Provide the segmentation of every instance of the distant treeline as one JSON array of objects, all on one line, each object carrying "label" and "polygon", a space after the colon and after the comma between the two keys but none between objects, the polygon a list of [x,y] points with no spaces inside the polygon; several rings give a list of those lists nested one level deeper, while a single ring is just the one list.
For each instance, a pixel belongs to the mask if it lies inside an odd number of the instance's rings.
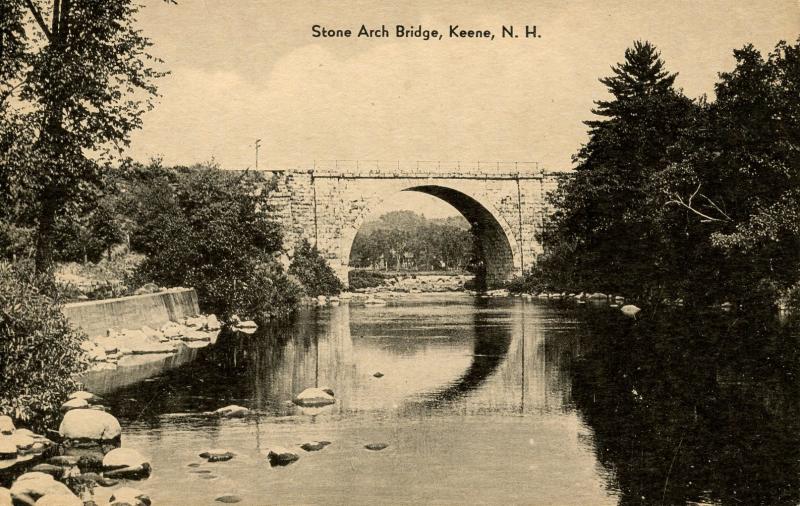
[{"label": "distant treeline", "polygon": [[714,89],[716,98],[689,99],[675,84],[677,74],[668,72],[659,52],[648,42],[637,42],[625,52],[624,61],[612,67],[613,75],[599,80],[608,88],[609,98],[595,102],[594,119],[586,122],[590,137],[574,157],[576,171],[565,178],[551,200],[555,212],[542,239],[546,251],[527,279],[531,289],[603,291],[654,301],[677,298],[702,303],[729,301],[739,303],[800,300],[800,77],[800,45],[781,42],[765,57],[750,44],[734,52],[735,68],[720,74]]},{"label": "distant treeline", "polygon": [[440,219],[429,219],[412,211],[393,211],[381,216],[376,220],[364,224],[357,234],[352,247],[350,257],[350,265],[354,267],[400,270],[463,270],[468,267],[473,252],[472,237],[469,224],[461,215]]}]

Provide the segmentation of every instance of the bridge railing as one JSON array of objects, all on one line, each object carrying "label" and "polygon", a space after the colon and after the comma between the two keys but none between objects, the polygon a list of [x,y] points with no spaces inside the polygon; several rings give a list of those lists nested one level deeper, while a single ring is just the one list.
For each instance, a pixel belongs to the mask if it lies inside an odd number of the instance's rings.
[{"label": "bridge railing", "polygon": [[454,171],[485,172],[542,172],[539,162],[533,161],[459,161],[425,160],[410,161],[388,160],[314,160],[313,170],[318,171],[377,171],[384,172],[399,171],[403,172],[412,171],[418,171],[431,172],[435,171],[450,172]]}]

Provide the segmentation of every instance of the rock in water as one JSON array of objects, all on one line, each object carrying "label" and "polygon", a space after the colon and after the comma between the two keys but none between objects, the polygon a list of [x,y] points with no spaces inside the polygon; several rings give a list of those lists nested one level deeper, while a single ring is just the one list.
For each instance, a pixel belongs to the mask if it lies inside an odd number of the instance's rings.
[{"label": "rock in water", "polygon": [[621,307],[621,312],[627,316],[634,317],[642,310],[638,307],[634,305],[625,305]]},{"label": "rock in water", "polygon": [[323,442],[313,441],[312,442],[308,442],[301,445],[302,449],[308,452],[314,451],[318,451],[322,449],[326,446]]},{"label": "rock in water", "polygon": [[235,455],[234,453],[224,449],[211,449],[199,454],[200,457],[207,459],[208,462],[221,462],[231,460]]},{"label": "rock in water", "polygon": [[81,499],[74,495],[47,494],[36,501],[36,506],[84,506],[84,503]]},{"label": "rock in water", "polygon": [[109,501],[111,506],[120,506],[124,505],[135,506],[150,506],[151,502],[150,497],[138,490],[130,487],[121,487],[113,492]]},{"label": "rock in water", "polygon": [[214,414],[228,418],[240,418],[245,416],[249,414],[249,409],[241,406],[235,405],[231,405],[220,408],[213,412]]},{"label": "rock in water", "polygon": [[114,441],[119,439],[121,434],[121,428],[119,422],[113,415],[99,410],[89,409],[74,409],[67,412],[64,416],[59,428],[59,432],[62,438],[67,439],[81,441]]},{"label": "rock in water", "polygon": [[0,417],[0,434],[5,435],[9,435],[13,433],[15,429],[12,419],[8,416],[4,415]]},{"label": "rock in water", "polygon": [[378,371],[379,372],[376,372],[372,375],[376,378],[381,378],[385,375],[384,374]]},{"label": "rock in water", "polygon": [[17,455],[17,446],[12,436],[0,436],[0,460],[16,459]]},{"label": "rock in water", "polygon": [[372,443],[365,445],[365,448],[369,450],[375,451],[379,451],[384,449],[388,447],[388,444],[384,443]]},{"label": "rock in water", "polygon": [[102,402],[102,399],[98,396],[90,392],[86,391],[76,391],[69,395],[68,399],[82,399],[86,401],[91,404],[94,403]]},{"label": "rock in water", "polygon": [[62,404],[60,409],[62,413],[75,409],[84,409],[89,407],[89,404],[87,400],[79,398],[70,399]]},{"label": "rock in water", "polygon": [[47,495],[62,495],[71,496],[75,495],[65,485],[57,481],[49,474],[38,472],[28,472],[18,477],[9,490],[13,496],[25,495],[30,497],[35,500]]},{"label": "rock in water", "polygon": [[269,450],[267,457],[272,466],[285,466],[299,460],[299,455],[285,448],[280,447],[276,447]]},{"label": "rock in water", "polygon": [[104,456],[103,461],[103,468],[105,476],[111,478],[117,478],[140,479],[148,477],[151,471],[150,464],[138,451],[128,448],[116,448]]},{"label": "rock in water", "polygon": [[221,328],[221,324],[218,319],[214,314],[212,314],[207,317],[206,324],[206,326],[207,330],[211,331],[218,330]]},{"label": "rock in water", "polygon": [[225,494],[215,498],[216,502],[224,503],[228,504],[241,502],[242,498],[236,495],[232,494]]},{"label": "rock in water", "polygon": [[335,403],[335,400],[333,396],[327,392],[318,388],[308,388],[295,397],[293,402],[298,405],[308,407],[316,407],[328,405]]}]

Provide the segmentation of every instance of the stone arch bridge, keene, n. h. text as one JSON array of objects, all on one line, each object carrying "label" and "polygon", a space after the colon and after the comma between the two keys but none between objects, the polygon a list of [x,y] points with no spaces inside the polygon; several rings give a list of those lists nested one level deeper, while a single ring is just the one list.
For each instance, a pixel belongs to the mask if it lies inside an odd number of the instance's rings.
[{"label": "stone arch bridge, keene, n. h. text", "polygon": [[414,162],[407,166],[394,162],[363,162],[338,161],[324,163],[316,162],[310,170],[272,171],[278,185],[269,198],[274,215],[284,227],[284,248],[290,258],[295,246],[304,238],[317,247],[343,282],[347,284],[350,252],[357,231],[371,213],[380,212],[383,205],[403,198],[404,192],[415,191],[438,197],[456,208],[473,226],[479,235],[485,263],[487,284],[491,286],[521,274],[530,268],[541,249],[536,239],[548,213],[545,195],[557,187],[557,173],[548,173],[538,168],[538,164],[518,162]]}]

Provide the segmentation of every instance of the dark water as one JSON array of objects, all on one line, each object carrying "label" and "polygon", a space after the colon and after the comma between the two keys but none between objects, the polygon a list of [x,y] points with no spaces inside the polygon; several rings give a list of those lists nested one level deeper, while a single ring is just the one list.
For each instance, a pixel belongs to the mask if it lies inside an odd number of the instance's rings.
[{"label": "dark water", "polygon": [[[746,320],[726,314],[645,314],[635,322],[606,307],[518,299],[476,299],[463,295],[422,295],[399,299],[380,309],[344,305],[306,311],[290,324],[265,328],[253,335],[225,334],[213,347],[198,351],[195,360],[108,395],[110,407],[123,423],[123,445],[139,449],[151,458],[154,475],[135,486],[150,494],[156,504],[211,504],[219,494],[236,493],[247,504],[680,504],[691,502],[722,504],[797,504],[800,500],[800,401],[797,338],[790,328],[769,317]],[[289,466],[271,468],[263,457],[271,446],[294,447],[312,439],[333,441],[323,451],[307,453],[297,448],[301,460]],[[291,404],[292,397],[310,385],[334,388],[337,404],[323,409],[305,410]],[[239,420],[210,419],[200,413],[233,403],[254,409],[256,416]],[[224,447],[238,454],[232,461],[189,467],[201,450]],[[376,441],[390,445],[381,452],[370,452],[362,446]],[[93,379],[99,389],[103,377]]]}]

